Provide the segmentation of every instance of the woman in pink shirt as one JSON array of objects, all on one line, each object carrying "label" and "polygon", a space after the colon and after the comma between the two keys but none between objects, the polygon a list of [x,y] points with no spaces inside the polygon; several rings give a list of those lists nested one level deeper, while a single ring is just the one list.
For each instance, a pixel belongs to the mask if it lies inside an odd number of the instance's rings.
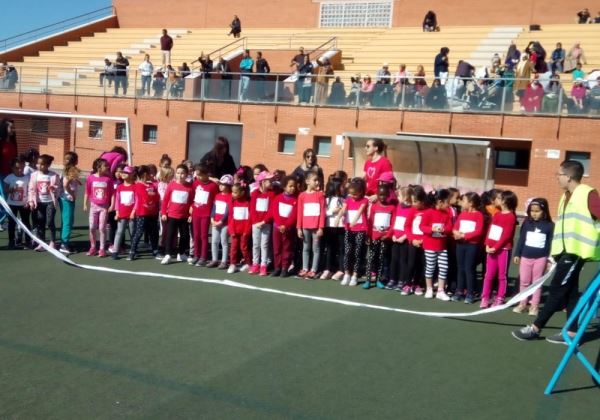
[{"label": "woman in pink shirt", "polygon": [[[113,180],[110,175],[108,162],[105,159],[97,158],[93,165],[93,173],[87,178],[83,206],[83,211],[88,212],[88,203],[90,203],[89,212],[89,231],[90,247],[87,256],[95,256],[98,250],[98,257],[105,257],[106,253],[105,248],[108,212],[110,208],[114,207],[113,196],[114,189]],[[99,237],[99,247],[96,248],[97,233]]]},{"label": "woman in pink shirt", "polygon": [[359,180],[351,183],[348,189],[348,196],[342,208],[342,210],[338,215],[338,220],[345,213],[346,221],[344,243],[344,268],[345,274],[340,284],[344,286],[356,286],[358,282],[358,275],[361,265],[363,253],[367,238],[368,227],[367,218],[367,213],[368,201],[364,195],[365,188],[363,180]]},{"label": "woman in pink shirt", "polygon": [[366,158],[364,166],[364,177],[366,184],[366,189],[365,194],[371,203],[377,200],[376,194],[377,190],[379,177],[384,173],[393,171],[391,163],[385,155],[386,146],[382,139],[369,139],[366,143],[365,147],[366,151]]}]

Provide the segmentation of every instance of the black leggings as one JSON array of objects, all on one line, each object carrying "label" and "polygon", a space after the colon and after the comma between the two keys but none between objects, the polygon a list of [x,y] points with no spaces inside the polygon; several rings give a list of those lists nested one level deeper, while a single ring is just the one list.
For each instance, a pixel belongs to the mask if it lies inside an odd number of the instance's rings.
[{"label": "black leggings", "polygon": [[325,249],[325,270],[332,272],[342,271],[344,267],[344,254],[343,250],[344,246],[344,236],[345,230],[342,228],[326,227],[324,230],[323,241],[321,246]]},{"label": "black leggings", "polygon": [[181,255],[188,254],[190,245],[189,224],[187,218],[180,219],[168,217],[167,221],[166,244],[166,250],[165,255],[172,255],[173,249],[178,232],[179,234],[179,254]]},{"label": "black leggings", "polygon": [[387,252],[389,248],[389,241],[380,239],[372,241],[368,249],[367,268],[366,273],[367,281],[371,281],[371,274],[375,266],[377,268],[376,273],[376,281],[381,282],[383,277],[384,267],[386,266]]},{"label": "black leggings", "polygon": [[478,244],[464,243],[458,243],[456,246],[457,270],[457,283],[456,294],[462,294],[466,287],[466,296],[473,297],[475,291],[476,275],[476,268],[478,264],[480,246]]},{"label": "black leggings", "polygon": [[[15,216],[20,218],[25,227],[30,230],[31,226],[29,221],[30,217],[30,210],[23,206],[12,206],[11,204],[10,208]],[[14,246],[16,237],[15,235],[16,223],[10,216],[8,219],[8,227],[9,245]],[[30,244],[31,240],[29,236],[25,235],[26,240],[26,244]]]},{"label": "black leggings", "polygon": [[359,273],[363,252],[366,240],[366,232],[364,231],[355,232],[349,231],[345,231],[344,242],[344,270],[348,273]]},{"label": "black leggings", "polygon": [[36,231],[36,235],[43,241],[45,241],[45,234],[46,224],[50,232],[50,237],[52,242],[55,242],[56,238],[56,229],[55,222],[56,208],[53,202],[47,203],[37,203],[35,211]]},{"label": "black leggings", "polygon": [[139,243],[143,234],[147,233],[149,237],[153,253],[158,251],[158,215],[153,215],[151,216],[141,216],[135,218],[135,224],[130,253],[133,254],[137,254]]},{"label": "black leggings", "polygon": [[416,247],[411,244],[408,249],[408,258],[407,273],[408,283],[411,283],[415,286],[422,286],[424,283],[425,255],[422,247]]},{"label": "black leggings", "polygon": [[403,243],[393,242],[391,249],[390,278],[391,281],[405,283],[410,281],[408,269],[408,260],[409,244],[407,238]]}]

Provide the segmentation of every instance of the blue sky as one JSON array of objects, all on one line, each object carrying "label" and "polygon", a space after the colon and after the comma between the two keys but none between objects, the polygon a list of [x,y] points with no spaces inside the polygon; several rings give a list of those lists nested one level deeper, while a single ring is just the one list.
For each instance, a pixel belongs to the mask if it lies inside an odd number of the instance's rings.
[{"label": "blue sky", "polygon": [[90,12],[112,4],[111,0],[3,0],[1,8],[2,22],[0,26],[0,40],[66,19]]}]

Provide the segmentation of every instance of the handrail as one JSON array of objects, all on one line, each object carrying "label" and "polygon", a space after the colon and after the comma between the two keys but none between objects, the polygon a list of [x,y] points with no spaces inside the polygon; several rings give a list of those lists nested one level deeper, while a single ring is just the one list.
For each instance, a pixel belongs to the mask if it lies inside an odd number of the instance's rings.
[{"label": "handrail", "polygon": [[325,46],[331,43],[333,43],[333,48],[337,48],[337,36],[336,38],[335,36],[331,38],[324,43],[318,46],[311,51],[306,54],[311,55],[316,51],[317,51],[321,49]]},{"label": "handrail", "polygon": [[[50,33],[58,32],[58,29],[64,29],[68,26],[73,26],[65,24],[93,15],[100,15],[102,12],[106,12],[110,10],[110,14],[106,14],[105,17],[114,16],[114,6],[108,6],[87,13],[66,19],[16,35],[0,40],[0,45],[4,45],[0,51],[6,51],[9,46],[20,44],[30,39],[38,38],[42,35],[46,35]],[[17,39],[22,39],[18,41],[12,41]],[[51,31],[50,28],[54,28]],[[99,17],[101,16],[94,16]]]},{"label": "handrail", "polygon": [[[243,37],[232,41],[232,42],[206,54],[206,55],[210,56],[214,56],[214,55],[235,44],[242,42],[242,48],[245,49],[247,41],[247,37]],[[199,62],[198,58],[190,63],[193,65]],[[194,66],[191,70],[193,71],[198,69],[201,66]],[[224,54],[219,54],[220,56]]]}]

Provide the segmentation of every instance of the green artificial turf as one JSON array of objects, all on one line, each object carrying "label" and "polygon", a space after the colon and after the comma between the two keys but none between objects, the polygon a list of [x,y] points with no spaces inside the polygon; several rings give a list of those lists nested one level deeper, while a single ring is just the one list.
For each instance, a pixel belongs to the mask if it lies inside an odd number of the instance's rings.
[{"label": "green artificial turf", "polygon": [[[535,419],[587,418],[600,407],[597,388],[577,360],[571,361],[556,389],[566,391],[545,397],[542,392],[566,348],[543,341],[521,343],[510,337],[510,331],[531,321],[531,317],[506,311],[468,319],[438,319],[335,304],[199,282],[103,273],[70,267],[45,253],[0,250],[0,418],[28,419],[33,418],[84,418],[321,419],[438,419]],[[77,262],[135,271],[148,271],[203,278],[226,278],[245,283],[301,293],[423,311],[475,311],[477,306],[426,300],[417,296],[402,297],[398,292],[341,287],[336,282],[257,277],[177,264],[162,267],[157,260],[145,258],[132,262],[93,258],[78,253],[71,258]],[[564,314],[556,314],[544,333],[554,334],[565,320]],[[581,348],[595,362],[600,340],[590,341]],[[592,277],[597,267],[590,264],[585,267],[582,284]],[[85,230],[79,229],[75,240],[85,240]],[[6,244],[6,232],[0,234],[0,245]],[[85,219],[78,213],[76,223],[83,226]],[[588,336],[599,337],[595,328]]]}]

